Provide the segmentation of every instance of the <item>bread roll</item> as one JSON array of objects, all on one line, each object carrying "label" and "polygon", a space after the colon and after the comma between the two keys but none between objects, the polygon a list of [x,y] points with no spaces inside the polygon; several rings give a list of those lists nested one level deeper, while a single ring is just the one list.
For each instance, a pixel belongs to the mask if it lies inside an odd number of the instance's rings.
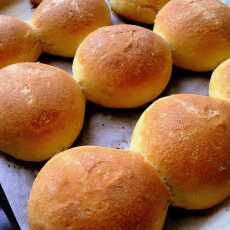
[{"label": "bread roll", "polygon": [[109,25],[111,24],[110,13],[107,4],[102,0],[67,0],[63,1],[57,0],[43,0],[36,10],[34,12],[32,19],[32,23],[35,27],[42,41],[44,51],[51,54],[56,55],[68,57],[74,57],[76,49],[85,36],[91,32],[102,26]]},{"label": "bread roll", "polygon": [[221,100],[217,100],[204,96],[182,94],[167,97],[160,99],[154,103],[143,113],[136,126],[133,133],[130,149],[141,153],[154,167],[159,173],[162,179],[168,184],[174,197],[174,205],[180,207],[187,209],[203,209],[211,207],[222,201],[230,195],[230,104]]},{"label": "bread roll", "polygon": [[156,18],[154,31],[160,34],[169,44],[173,52],[173,58],[175,65],[179,66],[179,67],[195,71],[207,71],[212,70],[219,64],[226,59],[230,57],[230,8],[219,0],[172,0],[161,9]]},{"label": "bread roll", "polygon": [[131,108],[140,106],[156,98],[165,88],[170,78],[172,66],[171,53],[165,41],[151,31],[144,28],[132,25],[112,25],[114,26],[104,27],[97,30],[88,36],[82,43],[77,51],[74,62],[73,67],[74,76],[79,83],[89,100],[106,107],[117,108]]},{"label": "bread roll", "polygon": [[228,59],[216,68],[212,75],[210,82],[209,89],[209,95],[212,97],[228,100],[230,103],[230,59]]},{"label": "bread roll", "polygon": [[85,146],[71,149],[59,154],[50,160],[43,168],[38,175],[33,185],[28,205],[28,211],[30,230],[37,230],[41,229],[58,230],[73,229],[82,230],[125,230],[129,229],[150,230],[161,230],[164,222],[169,202],[171,198],[167,189],[161,181],[151,166],[140,157],[133,155],[126,151],[94,146]]},{"label": "bread roll", "polygon": [[76,82],[65,72],[55,67],[37,63],[21,63],[8,66],[0,70],[0,150],[18,159],[29,161],[42,161],[61,151],[70,147],[80,132],[83,122],[85,106],[85,100],[79,87]]},{"label": "bread roll", "polygon": [[149,24],[153,24],[157,13],[169,0],[118,0],[111,0],[110,2],[113,10],[114,11],[118,14],[122,16],[135,21]]},{"label": "bread roll", "polygon": [[19,62],[24,62],[28,61],[28,62],[37,60],[41,53],[41,46],[39,40],[34,32],[30,26],[22,21],[16,18],[8,16],[0,15],[0,68],[12,64]]}]

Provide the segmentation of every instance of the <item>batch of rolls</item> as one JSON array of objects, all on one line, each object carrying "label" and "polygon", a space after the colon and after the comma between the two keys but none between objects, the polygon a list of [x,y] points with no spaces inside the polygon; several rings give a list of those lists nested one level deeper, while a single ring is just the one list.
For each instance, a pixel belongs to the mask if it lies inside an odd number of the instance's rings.
[{"label": "batch of rolls", "polygon": [[[225,200],[230,194],[230,58],[230,8],[219,0],[131,0],[110,0],[111,8],[120,15],[135,21],[154,25],[154,32],[139,26],[126,24],[112,25],[109,7],[103,0],[43,0],[35,10],[30,22],[26,23],[10,16],[0,16],[0,150],[18,159],[26,161],[44,161],[51,158],[40,171],[34,182],[28,204],[29,225],[32,230],[52,229],[95,230],[159,230],[163,227],[168,207],[172,205],[186,209],[204,209],[209,208]],[[210,97],[188,94],[181,94],[164,97],[156,101],[145,110],[138,121],[131,137],[130,150],[120,150],[96,146],[83,146],[67,150],[77,138],[83,125],[86,99],[104,107],[120,109],[139,107],[156,99],[166,87],[171,77],[172,64],[185,69],[202,72],[215,70],[212,75],[209,89]],[[59,68],[35,62],[42,52],[63,57],[74,57],[73,68],[73,78],[67,73]]]}]

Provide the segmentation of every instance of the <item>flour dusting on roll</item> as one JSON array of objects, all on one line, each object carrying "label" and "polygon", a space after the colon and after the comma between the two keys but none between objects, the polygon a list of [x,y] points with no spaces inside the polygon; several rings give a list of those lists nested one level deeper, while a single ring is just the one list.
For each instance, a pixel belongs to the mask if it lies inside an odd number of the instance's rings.
[{"label": "flour dusting on roll", "polygon": [[100,230],[124,230],[128,229],[153,230],[160,230],[162,229],[171,197],[167,189],[151,166],[144,161],[142,157],[134,155],[127,151],[95,146],[84,146],[82,147],[74,148],[57,155],[48,162],[39,173],[33,185],[28,204],[29,225],[31,230],[47,229],[52,230],[57,229],[64,230],[68,227],[69,229]]},{"label": "flour dusting on roll", "polygon": [[153,24],[157,13],[169,0],[119,0],[112,0],[110,1],[111,5],[111,8],[118,14],[134,21],[150,24]]},{"label": "flour dusting on roll", "polygon": [[43,161],[49,158],[55,154],[64,150],[71,146],[77,137],[83,124],[85,107],[85,100],[81,91],[75,80],[73,80],[69,74],[59,68],[39,63],[21,63],[8,66],[0,70],[0,150],[20,160],[33,161]]},{"label": "flour dusting on roll", "polygon": [[106,107],[117,108],[134,108],[145,104],[156,98],[165,88],[169,81],[171,76],[172,64],[171,53],[169,47],[161,37],[149,30],[144,28],[132,25],[112,25],[114,26],[103,27],[90,34],[81,44],[77,51],[73,65],[73,69],[74,77],[78,82],[87,96],[87,98],[95,103]]},{"label": "flour dusting on roll", "polygon": [[171,0],[161,9],[156,18],[154,31],[160,34],[169,44],[173,52],[173,59],[176,66],[195,71],[209,71],[214,69],[219,64],[230,57],[230,7],[218,0]]},{"label": "flour dusting on roll", "polygon": [[154,103],[143,113],[136,126],[133,133],[130,149],[142,154],[153,166],[158,172],[161,177],[168,185],[174,196],[174,205],[188,209],[202,209],[209,208],[221,202],[230,195],[230,103],[205,96],[183,94],[165,97],[160,99]]},{"label": "flour dusting on roll", "polygon": [[32,23],[36,29],[39,35],[42,42],[44,51],[50,54],[67,57],[74,57],[76,49],[84,38],[91,32],[102,26],[110,25],[111,21],[109,9],[105,1],[103,0],[66,0],[62,1],[58,0],[43,0],[33,14]]},{"label": "flour dusting on roll", "polygon": [[41,53],[41,45],[39,39],[33,29],[29,25],[22,21],[16,18],[9,16],[0,15],[0,42],[1,40],[0,47],[0,68],[4,67],[8,65],[20,62],[31,62],[37,60]]}]

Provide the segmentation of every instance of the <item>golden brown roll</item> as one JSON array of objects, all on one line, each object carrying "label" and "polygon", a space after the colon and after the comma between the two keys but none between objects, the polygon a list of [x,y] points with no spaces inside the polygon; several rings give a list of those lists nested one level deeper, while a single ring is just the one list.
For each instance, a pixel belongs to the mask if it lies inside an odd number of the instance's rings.
[{"label": "golden brown roll", "polygon": [[179,67],[195,71],[207,71],[212,70],[219,64],[226,59],[230,57],[230,8],[219,0],[172,0],[164,6],[157,15],[155,23],[154,31],[160,34],[169,44],[173,52],[173,58],[175,65],[179,66]]},{"label": "golden brown roll", "polygon": [[161,230],[163,225],[167,210],[171,197],[167,189],[151,166],[140,157],[123,150],[118,150],[109,148],[92,146],[85,146],[71,149],[59,154],[53,158],[45,165],[36,178],[32,188],[28,205],[28,212],[30,229],[33,230],[45,229],[54,230],[76,229],[81,230],[125,230],[129,229],[148,230]]},{"label": "golden brown roll", "polygon": [[230,59],[228,59],[216,68],[212,75],[210,82],[209,89],[209,95],[212,97],[218,98],[230,101]]},{"label": "golden brown roll", "polygon": [[83,122],[85,106],[85,100],[79,87],[76,82],[67,73],[60,69],[48,65],[36,63],[21,63],[8,66],[0,70],[0,150],[18,159],[29,161],[43,161],[55,154],[70,147],[80,132]]},{"label": "golden brown roll", "polygon": [[91,32],[102,26],[109,25],[111,24],[110,14],[109,9],[107,5],[104,0],[67,0],[63,1],[57,0],[43,0],[36,10],[34,12],[32,19],[32,23],[36,28],[42,42],[44,51],[51,54],[56,55],[70,57],[74,57],[76,49],[85,36]]},{"label": "golden brown roll", "polygon": [[118,14],[122,16],[135,21],[149,24],[153,24],[157,13],[169,0],[110,0],[111,6],[112,9]]},{"label": "golden brown roll", "polygon": [[140,152],[153,166],[158,171],[160,176],[169,186],[174,197],[174,205],[188,209],[204,209],[215,205],[222,201],[230,195],[230,103],[204,96],[182,94],[167,97],[160,99],[154,103],[143,113],[136,126],[133,133],[130,149],[133,151]]},{"label": "golden brown roll", "polygon": [[74,76],[79,83],[86,95],[88,99],[102,106],[114,108],[131,108],[140,106],[156,98],[165,88],[170,78],[172,66],[171,53],[168,46],[162,38],[151,31],[144,28],[132,25],[115,25],[101,28],[92,33],[82,42],[77,51],[74,62],[73,67]]},{"label": "golden brown roll", "polygon": [[18,19],[13,17],[0,15],[0,42],[1,40],[0,47],[0,68],[12,64],[19,62],[25,62],[36,61],[41,53],[41,46],[39,40],[34,32],[30,26],[22,21]]}]

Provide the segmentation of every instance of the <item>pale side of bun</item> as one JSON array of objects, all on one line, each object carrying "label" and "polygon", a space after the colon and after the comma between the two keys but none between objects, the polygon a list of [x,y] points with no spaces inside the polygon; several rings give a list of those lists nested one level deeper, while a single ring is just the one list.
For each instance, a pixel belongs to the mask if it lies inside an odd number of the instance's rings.
[{"label": "pale side of bun", "polygon": [[32,23],[36,29],[42,41],[44,51],[51,54],[56,55],[70,57],[74,57],[77,48],[83,39],[91,32],[102,26],[110,25],[111,21],[109,9],[107,5],[104,0],[67,0],[63,1],[57,0],[43,0],[38,7],[34,12],[32,19]]},{"label": "pale side of bun", "polygon": [[179,67],[195,71],[207,71],[212,70],[219,64],[230,57],[230,8],[222,2],[218,0],[171,0],[161,9],[156,18],[154,31],[160,34],[169,44],[173,52],[173,58],[175,65],[179,66]]},{"label": "pale side of bun", "polygon": [[218,98],[230,101],[230,59],[227,59],[227,60],[217,67],[213,73],[210,81],[209,90],[209,94],[211,97]]},{"label": "pale side of bun", "polygon": [[73,80],[69,74],[58,68],[43,64],[37,63],[21,63],[8,66],[0,70],[0,150],[18,159],[29,161],[43,161],[55,154],[70,147],[78,135],[81,129],[84,117],[85,105],[85,100],[80,89],[75,80]]},{"label": "pale side of bun", "polygon": [[182,94],[167,97],[160,99],[154,103],[143,113],[136,126],[133,133],[130,149],[133,151],[140,152],[154,167],[158,171],[160,176],[169,186],[174,196],[174,205],[188,209],[203,209],[211,207],[221,202],[230,195],[230,103],[220,100],[204,96]]},{"label": "pale side of bun", "polygon": [[131,0],[133,1],[127,0],[112,0],[110,2],[111,4],[111,8],[118,14],[122,16],[135,21],[149,24],[153,24],[157,13],[169,0]]},{"label": "pale side of bun", "polygon": [[128,229],[151,230],[161,230],[163,225],[169,203],[171,198],[167,189],[151,166],[144,161],[142,157],[134,155],[127,151],[95,146],[85,146],[71,149],[70,149],[52,158],[42,169],[35,180],[33,184],[28,205],[29,224],[31,230],[47,229],[52,230],[78,229],[79,230],[123,230]]},{"label": "pale side of bun", "polygon": [[76,54],[73,66],[73,70],[74,76],[84,91],[88,99],[95,103],[106,107],[117,108],[131,108],[140,106],[156,98],[165,88],[171,76],[172,62],[170,49],[162,38],[148,29],[132,25],[115,25],[101,28],[90,34],[81,44]]},{"label": "pale side of bun", "polygon": [[35,33],[29,25],[18,19],[13,17],[9,16],[0,15],[0,42],[1,40],[0,49],[0,68],[12,64],[19,62],[27,62],[25,61],[31,62],[37,60],[41,53],[41,46],[38,38]]}]

